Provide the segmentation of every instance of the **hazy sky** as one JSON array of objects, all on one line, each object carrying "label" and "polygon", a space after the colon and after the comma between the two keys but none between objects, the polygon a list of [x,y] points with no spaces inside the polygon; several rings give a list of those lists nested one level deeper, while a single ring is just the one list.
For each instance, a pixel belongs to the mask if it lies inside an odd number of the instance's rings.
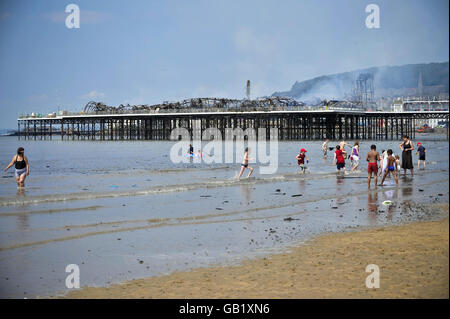
[{"label": "hazy sky", "polygon": [[[29,1],[1,0],[0,8],[0,128],[15,128],[18,113],[48,113],[56,110],[58,105],[67,110],[80,111],[88,101],[93,100],[116,106],[122,103],[139,104],[153,104],[168,100],[212,96],[241,98],[245,96],[245,86],[248,79],[252,81],[252,97],[269,95],[276,91],[289,90],[293,83],[317,76],[374,66],[449,61],[449,0],[390,0],[386,1],[336,0],[257,0],[253,1],[237,0],[144,1],[80,0]],[[65,25],[65,6],[71,3],[77,4],[82,12],[80,29],[68,29]],[[365,9],[371,2],[380,6],[380,29],[368,29],[365,24],[366,14]]]}]

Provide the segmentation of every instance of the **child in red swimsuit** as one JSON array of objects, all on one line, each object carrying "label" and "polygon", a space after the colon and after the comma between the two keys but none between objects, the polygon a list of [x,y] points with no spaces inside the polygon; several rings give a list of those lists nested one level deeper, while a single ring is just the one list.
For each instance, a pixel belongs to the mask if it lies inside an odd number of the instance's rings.
[{"label": "child in red swimsuit", "polygon": [[298,161],[298,165],[299,165],[301,169],[303,174],[304,174],[306,170],[305,161],[305,159],[308,163],[308,161],[305,153],[307,152],[303,147],[300,151],[300,152],[296,157],[296,158]]},{"label": "child in red swimsuit", "polygon": [[334,158],[333,162],[335,162],[338,171],[339,173],[342,168],[345,174],[345,159],[343,153],[342,149],[341,151],[339,144],[338,146],[337,144],[335,154],[334,153]]}]

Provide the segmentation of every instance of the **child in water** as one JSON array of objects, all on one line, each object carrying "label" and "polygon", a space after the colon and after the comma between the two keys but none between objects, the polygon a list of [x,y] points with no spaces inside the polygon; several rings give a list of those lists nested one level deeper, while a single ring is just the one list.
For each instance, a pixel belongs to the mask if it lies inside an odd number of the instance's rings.
[{"label": "child in water", "polygon": [[248,168],[250,172],[249,173],[247,177],[248,178],[250,177],[253,172],[253,168],[248,165],[249,161],[250,160],[254,160],[251,158],[249,158],[250,149],[247,147],[245,150],[243,161],[241,165],[241,169],[239,174],[237,178],[239,180],[241,177],[245,169]]},{"label": "child in water", "polygon": [[301,173],[304,174],[306,170],[305,162],[305,160],[307,164],[309,162],[306,156],[306,152],[307,152],[303,147],[300,151],[300,152],[296,157],[296,158],[298,161],[298,165],[299,165],[301,169]]},{"label": "child in water", "polygon": [[396,171],[398,173],[400,173],[401,166],[400,157],[399,155],[395,155],[395,159]]},{"label": "child in water", "polygon": [[359,156],[360,158],[359,149],[359,143],[360,142],[356,141],[353,146],[351,155],[350,156],[350,157],[352,165],[351,171],[355,171],[358,169],[359,163]]},{"label": "child in water", "polygon": [[382,150],[380,158],[381,158],[380,161],[379,170],[378,174],[381,176],[383,176],[386,170],[387,166],[387,159],[388,155],[386,150]]},{"label": "child in water", "polygon": [[420,164],[422,160],[423,164],[423,169],[427,168],[426,167],[426,150],[424,146],[419,142],[417,144],[418,148],[416,154],[417,155],[419,155],[419,159],[417,164],[418,168],[419,170],[420,168]]},{"label": "child in water", "polygon": [[343,170],[345,175],[346,170],[345,167],[345,159],[343,151],[341,149],[340,145],[338,145],[337,144],[336,149],[334,156],[333,163],[336,163],[337,171],[340,172],[342,168]]},{"label": "child in water", "polygon": [[380,186],[383,186],[384,181],[386,177],[389,173],[392,173],[396,182],[397,186],[398,184],[398,177],[396,171],[396,167],[395,158],[396,157],[392,156],[393,152],[390,148],[387,152],[387,166],[384,173]]},{"label": "child in water", "polygon": [[324,143],[323,142],[322,147],[323,157],[326,158],[327,156],[327,149],[329,141],[329,139],[326,139]]}]

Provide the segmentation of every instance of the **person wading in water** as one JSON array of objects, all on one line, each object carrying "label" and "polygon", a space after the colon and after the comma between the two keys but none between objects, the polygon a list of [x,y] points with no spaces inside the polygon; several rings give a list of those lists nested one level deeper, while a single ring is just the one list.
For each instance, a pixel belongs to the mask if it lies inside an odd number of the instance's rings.
[{"label": "person wading in water", "polygon": [[17,183],[17,187],[20,188],[24,188],[25,186],[25,179],[29,174],[29,165],[27,157],[24,154],[24,148],[20,147],[19,147],[17,151],[17,153],[13,158],[9,165],[4,169],[5,173],[10,167],[15,166],[15,175]]},{"label": "person wading in water", "polygon": [[237,178],[239,180],[241,177],[245,169],[248,168],[250,172],[249,173],[247,177],[248,178],[250,177],[253,172],[253,168],[248,165],[249,160],[252,160],[252,158],[249,158],[249,153],[250,151],[248,147],[246,149],[245,147],[245,152],[242,164],[241,165],[241,169],[239,174]]},{"label": "person wading in water", "polygon": [[414,174],[413,169],[414,171],[414,167],[412,159],[412,150],[414,150],[414,146],[412,142],[409,138],[409,137],[405,135],[401,137],[403,141],[400,145],[400,149],[402,150],[402,167],[404,171],[404,175],[406,176],[406,172],[408,168],[409,169],[412,177]]}]

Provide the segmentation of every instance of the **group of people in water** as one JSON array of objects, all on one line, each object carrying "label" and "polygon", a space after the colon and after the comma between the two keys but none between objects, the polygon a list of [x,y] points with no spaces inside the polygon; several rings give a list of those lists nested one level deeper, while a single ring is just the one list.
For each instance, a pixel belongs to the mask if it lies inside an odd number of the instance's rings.
[{"label": "group of people in water", "polygon": [[[345,158],[349,158],[351,162],[351,171],[356,171],[359,166],[360,155],[359,148],[359,141],[356,141],[353,146],[347,143],[345,139],[335,146],[336,150],[334,153],[334,157],[333,162],[336,166],[338,171],[346,172],[345,162]],[[334,147],[328,147],[329,139],[326,139],[322,146],[323,157],[327,159],[328,150],[333,151]],[[345,148],[347,146],[351,148],[351,152],[349,156]]]},{"label": "group of people in water", "polygon": [[[412,177],[414,174],[414,167],[412,159],[412,152],[415,146],[408,136],[404,135],[402,138],[402,142],[399,146],[402,152],[402,161],[399,155],[394,155],[393,149],[382,150],[381,154],[376,150],[376,145],[372,145],[366,157],[368,164],[368,187],[370,188],[372,176],[374,179],[375,188],[378,184],[378,175],[382,178],[380,186],[384,184],[386,177],[392,175],[397,185],[401,169],[404,169],[404,176],[409,169]],[[360,157],[359,144],[357,140],[353,146],[342,140],[335,148],[333,162],[336,166],[338,172],[345,171],[345,160],[348,158],[351,162],[351,170],[356,171],[359,166]],[[424,170],[426,167],[426,149],[420,142],[416,144],[418,148],[416,154],[420,156],[417,165],[419,170],[422,162]],[[328,147],[329,139],[326,139],[322,146],[323,155],[326,159],[328,150],[332,151],[335,147]],[[345,149],[346,146],[351,147],[351,151],[349,155]],[[305,170],[302,167],[302,172]]]},{"label": "group of people in water", "polygon": [[[402,152],[402,160],[399,155],[395,155],[392,149],[382,150],[380,154],[377,150],[376,145],[371,145],[370,151],[366,154],[366,160],[368,163],[368,187],[370,188],[372,177],[376,188],[378,184],[378,176],[382,179],[379,186],[383,185],[387,177],[392,175],[397,185],[401,169],[404,169],[404,176],[410,170],[411,175],[414,176],[414,167],[412,159],[412,151],[415,149],[413,143],[408,136],[404,135],[402,138],[402,143],[399,145]],[[344,140],[334,147],[328,147],[330,140],[326,139],[322,145],[323,158],[326,159],[328,155],[328,151],[334,151],[333,163],[336,167],[338,174],[342,173],[346,174],[346,159],[349,159],[351,163],[351,171],[357,171],[359,167],[361,155],[360,154],[359,141],[356,141],[352,146]],[[306,172],[309,161],[306,155],[307,151],[305,148],[301,148],[299,153],[296,157],[302,175]],[[249,169],[249,173],[247,177],[250,177],[253,172],[253,168],[248,166],[249,160],[249,149],[246,148],[242,164],[237,179],[240,179],[243,174],[245,169]],[[422,162],[424,170],[426,166],[426,157],[425,159],[426,149],[420,142],[416,144],[418,148],[416,154],[420,156],[417,164],[419,169]],[[346,146],[351,148],[350,155],[347,151]]]},{"label": "group of people in water", "polygon": [[[391,174],[398,185],[398,177],[402,168],[405,176],[408,169],[413,177],[414,173],[414,167],[412,159],[412,152],[415,146],[408,136],[404,135],[400,147],[402,154],[402,161],[399,155],[394,155],[393,149],[382,150],[381,154],[376,150],[376,145],[371,145],[371,148],[366,157],[368,164],[368,187],[370,187],[372,177],[374,176],[375,188],[377,185],[379,175],[382,179],[380,186],[382,186],[386,178]],[[356,171],[359,166],[360,156],[359,143],[357,140],[353,146],[349,144],[344,140],[334,147],[328,147],[330,140],[326,139],[322,146],[323,157],[326,159],[329,151],[334,151],[333,165],[336,165],[338,173],[342,172],[346,173],[346,159],[350,159],[351,163],[351,171]],[[15,175],[18,188],[25,188],[25,178],[30,174],[30,166],[23,147],[19,147],[16,154],[5,169],[5,173],[10,167],[15,166]],[[250,152],[248,146],[245,151],[240,171],[236,179],[240,179],[246,168],[249,172],[247,178],[251,176],[254,169],[249,165],[249,161],[254,160],[248,156]],[[306,155],[307,151],[305,148],[301,148],[299,153],[296,158],[303,175],[306,171],[309,160]],[[416,144],[418,148],[416,153],[419,157],[417,165],[419,170],[421,163],[426,169],[426,149],[420,142]],[[191,144],[187,155],[192,156],[203,156],[201,149],[194,155],[194,149]],[[346,147],[351,147],[350,155],[346,150]]]}]

